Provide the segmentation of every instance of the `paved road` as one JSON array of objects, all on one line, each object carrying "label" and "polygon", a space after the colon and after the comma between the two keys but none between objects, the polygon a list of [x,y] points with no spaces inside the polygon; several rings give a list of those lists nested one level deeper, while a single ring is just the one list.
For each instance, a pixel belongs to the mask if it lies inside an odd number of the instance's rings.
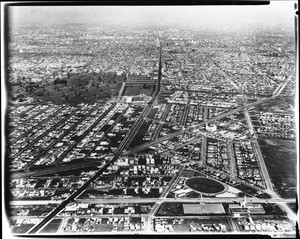
[{"label": "paved road", "polygon": [[[132,203],[151,203],[174,202],[191,202],[214,203],[238,203],[243,202],[244,198],[229,197],[225,198],[220,197],[212,198],[171,198],[161,197],[159,198],[110,198],[104,199],[106,198],[92,199],[76,199],[75,201],[79,203],[88,203],[92,204],[103,203],[113,204]],[[19,205],[40,205],[55,204],[59,204],[63,202],[63,200],[18,200],[19,201],[10,201],[9,204],[18,206]],[[291,203],[296,203],[296,198],[290,198],[284,199],[279,197],[277,198],[267,199],[253,198],[247,197],[247,201],[251,203],[276,203],[280,204]]]},{"label": "paved road", "polygon": [[217,170],[218,169],[211,167],[213,166],[206,165],[206,168],[211,170],[212,171],[218,172],[219,174],[224,175],[231,179],[236,180],[241,183],[256,190],[257,191],[264,191],[263,189],[259,187],[252,184],[251,184],[245,180],[238,178],[236,178],[232,175],[223,171]]},{"label": "paved road", "polygon": [[45,175],[50,174],[60,173],[62,172],[71,171],[77,169],[81,169],[86,168],[90,166],[95,166],[95,165],[100,162],[82,162],[82,163],[64,166],[57,166],[49,168],[36,170],[35,171],[31,171],[20,173],[14,173],[10,174],[10,177],[13,178],[31,178]]},{"label": "paved road", "polygon": [[218,64],[211,58],[213,57],[210,57],[211,61],[216,65],[221,73],[225,78],[228,81],[234,86],[239,93],[243,95],[244,94],[240,88],[236,83],[236,82],[231,79],[227,74],[226,72],[222,70]]},{"label": "paved road", "polygon": [[[88,153],[85,157],[82,158],[82,163],[78,163],[66,166],[63,166],[59,165],[62,158],[63,158],[79,143],[81,139],[85,137],[96,124],[111,110],[114,105],[112,105],[109,109],[105,111],[93,125],[80,137],[78,141],[77,141],[65,152],[58,158],[56,160],[53,164],[58,165],[55,167],[51,167],[43,169],[25,172],[26,173],[13,173],[11,176],[14,178],[20,178],[38,176],[49,174],[57,173],[86,167],[91,166],[97,166],[95,165],[102,163],[93,159],[92,163],[85,160],[89,157]],[[127,108],[123,111],[123,112],[114,122],[108,129],[105,133],[99,140],[99,141],[103,140],[103,139],[107,134],[118,122]],[[97,146],[97,143],[90,151],[91,154]]]},{"label": "paved road", "polygon": [[[65,208],[66,205],[74,200],[84,192],[90,185],[93,182],[111,165],[116,161],[122,152],[129,139],[134,131],[130,131],[125,137],[119,146],[115,153],[115,156],[106,164],[101,168],[87,181],[78,189],[75,191],[66,199],[60,204],[50,213],[38,224],[36,225],[27,232],[27,234],[33,234],[37,232],[45,225],[56,215]],[[133,125],[133,130],[135,130],[135,128]]]},{"label": "paved road", "polygon": [[124,148],[128,148],[131,142],[140,128],[145,119],[149,113],[160,92],[161,85],[162,71],[162,57],[161,59],[162,53],[162,47],[160,42],[159,55],[159,61],[158,78],[156,90],[151,100],[143,111],[140,117],[136,123],[132,126],[130,136],[128,136],[127,142],[124,147]]},{"label": "paved road", "polygon": [[188,111],[190,104],[190,99],[188,99],[188,101],[186,105],[185,104],[184,112],[181,119],[181,124],[179,125],[184,126],[187,118]]},{"label": "paved road", "polygon": [[[85,203],[90,203],[94,204],[99,203],[110,203],[114,204],[115,203],[119,204],[126,203],[149,203],[170,202],[191,202],[212,203],[237,203],[241,202],[245,199],[243,198],[230,197],[226,198],[217,198],[219,197],[213,198],[164,198],[159,198],[111,198],[107,199],[103,198],[99,199],[76,199],[76,202]],[[296,198],[290,198],[286,199],[278,198],[267,199],[253,198],[247,198],[248,203],[280,203],[278,204],[287,203],[294,203],[296,202]]]},{"label": "paved road", "polygon": [[279,96],[289,81],[290,81],[294,74],[294,72],[291,72],[285,80],[277,87],[273,93],[273,96],[277,96],[275,97]]},{"label": "paved road", "polygon": [[[129,214],[86,214],[82,215],[77,215],[73,217],[76,218],[86,218],[90,217],[97,218],[101,218],[118,217],[128,217],[129,215]],[[35,219],[40,216],[12,216],[11,219]],[[56,214],[55,219],[69,219],[71,218],[70,215],[57,215]],[[144,214],[143,213],[139,214],[131,214],[130,215],[131,219],[133,217],[148,217],[148,214]]]},{"label": "paved road", "polygon": [[257,157],[257,158],[260,168],[262,174],[269,194],[276,197],[277,195],[273,190],[273,185],[272,185],[270,177],[266,166],[262,155],[261,152],[257,139],[253,139],[252,146],[253,144],[255,154]]},{"label": "paved road", "polygon": [[[201,142],[201,153],[203,153],[204,157],[205,155],[204,160],[206,156],[206,145],[204,148],[204,146],[206,143],[206,138],[201,135],[202,134],[197,134],[197,135],[191,138],[188,139],[190,140],[183,142],[185,143],[177,144],[175,147],[175,148],[168,150],[162,152],[162,154],[174,153],[177,150],[185,146],[189,145],[193,143]],[[201,140],[200,138],[201,136]]]},{"label": "paved road", "polygon": [[[60,204],[41,221],[41,222],[37,224],[29,230],[26,234],[34,234],[36,233],[44,226],[55,216],[67,206],[67,204],[74,200],[84,192],[90,185],[93,182],[110,166],[116,161],[123,151],[125,147],[132,138],[132,135],[135,135],[140,126],[140,122],[143,121],[145,116],[145,113],[140,116],[140,117],[138,121],[134,124],[128,133],[122,141],[119,146],[115,153],[114,157],[105,165],[101,168],[87,181],[78,189],[65,200]],[[156,99],[158,94],[160,90],[161,78],[161,71],[162,67],[161,60],[162,47],[160,43],[159,62],[158,86],[155,95],[149,104],[149,105],[151,109],[152,105]]]},{"label": "paved road", "polygon": [[227,145],[228,155],[230,159],[230,173],[234,178],[237,177],[236,172],[236,163],[234,154],[233,149],[233,144],[231,140],[227,142]]},{"label": "paved road", "polygon": [[[32,133],[33,130],[39,127],[52,118],[54,118],[59,112],[63,110],[62,106],[61,108],[60,108],[52,114],[50,115],[45,119],[41,121],[36,125],[33,127],[29,129],[21,135],[14,139],[14,140],[8,143],[13,144],[20,139],[24,138],[26,136],[31,133]],[[41,111],[33,115],[26,120],[28,121],[32,120],[31,119],[36,117],[36,116],[41,114],[48,110],[48,108],[46,109]]]},{"label": "paved road", "polygon": [[166,198],[169,192],[170,192],[174,185],[176,185],[180,179],[180,177],[183,172],[185,168],[185,166],[182,166],[179,172],[176,173],[176,175],[174,175],[171,181],[170,181],[168,186],[163,193],[161,197],[162,198]]},{"label": "paved road", "polygon": [[179,127],[179,124],[177,123],[173,123],[164,121],[161,119],[162,120],[154,119],[147,118],[144,120],[148,121],[152,121],[154,123],[160,124],[161,125],[166,124],[170,126],[175,126]]},{"label": "paved road", "polygon": [[55,204],[59,204],[64,200],[11,200],[13,201],[9,201],[9,205],[15,206],[28,205],[40,205]]},{"label": "paved road", "polygon": [[[89,112],[78,121],[73,124],[69,129],[65,130],[63,134],[57,138],[41,152],[30,162],[25,166],[25,169],[29,168],[43,156],[56,144],[62,140],[60,139],[62,139],[76,128],[78,124],[80,124],[86,118],[94,111],[95,107],[93,107]],[[99,119],[95,121],[98,122],[99,120]],[[95,124],[94,122],[93,125]],[[90,126],[89,129],[91,128]]]},{"label": "paved road", "polygon": [[168,140],[177,136],[178,135],[182,134],[186,131],[187,131],[201,127],[207,123],[210,123],[228,116],[229,115],[236,113],[244,109],[245,108],[251,108],[257,105],[265,102],[275,98],[275,96],[271,96],[271,97],[262,99],[248,104],[247,105],[238,107],[234,109],[228,111],[222,114],[220,114],[212,118],[195,125],[190,126],[184,129],[177,131],[173,133],[157,139],[153,141],[143,144],[132,149],[131,152],[138,152],[143,150],[149,147],[163,141]]},{"label": "paved road", "polygon": [[124,92],[125,87],[125,83],[123,80],[121,88],[119,92],[117,101],[119,101],[121,98]]},{"label": "paved road", "polygon": [[254,128],[251,121],[249,113],[247,108],[244,108],[244,115],[247,122],[248,128],[250,132],[251,136],[251,138],[254,134]]},{"label": "paved road", "polygon": [[200,163],[199,161],[200,165],[204,166],[206,165],[207,149],[207,138],[208,137],[202,136],[201,145],[201,150]]},{"label": "paved road", "polygon": [[[127,202],[134,203],[134,202],[138,203],[151,202],[155,203],[160,202],[220,202],[236,203],[244,199],[240,198],[203,198],[199,199],[189,198],[184,199],[180,198],[173,199],[169,198],[147,198],[105,199],[77,199],[85,190],[89,185],[97,179],[108,167],[116,161],[123,151],[124,149],[130,142],[138,131],[145,117],[151,108],[157,97],[160,91],[161,79],[161,71],[162,67],[161,56],[162,48],[160,43],[159,66],[158,83],[156,91],[152,99],[141,115],[139,119],[133,126],[120,144],[118,148],[115,153],[115,156],[105,165],[100,169],[81,187],[73,193],[70,197],[63,201],[50,213],[41,222],[30,229],[28,233],[32,234],[37,232],[44,226],[66,206],[70,202],[76,200],[77,202],[96,203],[122,203]],[[208,122],[212,122],[237,112],[246,108],[250,108],[269,100],[274,98],[278,95],[273,95],[273,96],[256,101],[237,108],[229,111],[223,114],[219,115],[199,124],[192,126],[188,127],[187,129],[181,130],[172,134],[157,140],[153,141],[150,145],[160,142],[173,137],[186,131],[197,128]],[[247,200],[250,202],[257,203],[277,203],[285,205],[285,203],[289,203],[297,201],[295,199],[284,199],[280,198],[264,199],[252,198]],[[142,148],[144,147],[150,144],[144,144]]]},{"label": "paved road", "polygon": [[[34,144],[44,137],[48,135],[48,133],[53,131],[53,130],[57,129],[59,125],[63,125],[63,124],[66,120],[72,116],[72,114],[76,112],[76,110],[73,110],[67,117],[63,116],[62,119],[61,119],[52,126],[47,130],[43,133],[37,137],[33,139],[32,138],[27,139],[32,141],[28,143],[28,144],[17,153],[11,155],[11,159],[13,159],[17,157],[27,150],[31,148]],[[55,116],[56,117],[58,112],[62,110],[60,110],[55,112],[54,113],[51,117],[49,117],[41,122],[39,125],[41,125],[41,123],[45,123],[48,119],[50,120],[51,118]],[[32,131],[33,129],[29,130]]]},{"label": "paved road", "polygon": [[[104,118],[115,105],[114,103],[113,105],[103,113],[100,116],[89,128],[85,131],[71,147],[58,158],[57,159],[53,164],[58,164],[69,152],[81,142],[81,140],[85,138],[91,130],[92,129]],[[119,121],[128,107],[123,110],[123,111],[120,115],[114,122],[107,130],[101,138],[99,138],[98,142],[100,142],[107,134]],[[89,155],[90,154],[91,154],[98,145],[96,142],[92,149],[89,150],[89,153],[89,154],[86,154],[82,159],[83,160],[89,157]],[[110,119],[114,116],[112,116],[108,119]]]},{"label": "paved road", "polygon": [[[60,163],[61,159],[62,159],[76,146],[81,142],[81,140],[85,138],[88,133],[90,133],[93,128],[115,107],[115,104],[112,104],[106,111],[102,113],[94,123],[86,130],[85,131],[70,148],[66,151],[59,157],[57,158],[53,164],[55,164]],[[102,138],[98,140],[100,141],[103,137]],[[115,121],[114,124],[112,125],[115,125]],[[111,129],[111,128],[112,127],[108,128]],[[112,115],[111,117],[113,117]]]},{"label": "paved road", "polygon": [[155,130],[155,132],[154,132],[152,140],[156,140],[158,137],[161,130],[163,126],[163,123],[162,123],[166,118],[169,112],[171,105],[169,104],[167,104],[163,113],[159,122],[162,122],[160,123],[159,123]]}]

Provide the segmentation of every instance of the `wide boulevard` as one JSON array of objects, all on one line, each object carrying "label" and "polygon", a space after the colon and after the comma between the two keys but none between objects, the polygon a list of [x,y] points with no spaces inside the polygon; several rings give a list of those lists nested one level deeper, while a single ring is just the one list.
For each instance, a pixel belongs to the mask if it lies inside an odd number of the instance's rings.
[{"label": "wide boulevard", "polygon": [[56,215],[62,210],[64,209],[67,204],[76,199],[79,195],[83,193],[86,188],[93,182],[111,165],[116,161],[123,151],[125,147],[130,143],[141,126],[145,118],[148,114],[154,102],[155,102],[160,91],[161,78],[162,74],[162,46],[159,41],[159,63],[158,78],[156,90],[154,95],[152,99],[143,111],[139,118],[132,127],[129,132],[122,141],[117,149],[113,158],[106,164],[101,168],[87,181],[78,189],[65,200],[63,201],[51,212],[38,224],[36,225],[27,232],[27,234],[33,234],[37,232],[46,224]]}]

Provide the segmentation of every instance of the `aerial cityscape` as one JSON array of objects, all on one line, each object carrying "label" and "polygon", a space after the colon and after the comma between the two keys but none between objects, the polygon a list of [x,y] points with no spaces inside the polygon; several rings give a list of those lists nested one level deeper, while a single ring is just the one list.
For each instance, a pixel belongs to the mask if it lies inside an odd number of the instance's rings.
[{"label": "aerial cityscape", "polygon": [[[83,17],[71,8],[55,7],[41,11],[32,7],[12,7],[11,18],[8,22],[7,45],[5,140],[6,197],[7,201],[6,218],[12,235],[85,235],[118,234],[206,234],[220,236],[226,234],[267,235],[273,237],[297,237],[297,184],[296,109],[295,100],[297,96],[296,77],[296,48],[293,6],[289,2],[291,23],[280,22],[246,23],[247,18],[227,26],[218,22],[217,18],[211,19],[217,24],[183,22],[181,16],[173,23],[170,16],[163,24],[158,17],[151,18],[146,13],[156,10],[163,14],[162,8],[144,7],[145,22],[129,18],[122,23],[122,10],[129,15],[131,8],[97,7],[102,14],[90,16],[90,22],[81,22]],[[81,8],[85,18],[98,10]],[[32,16],[47,18],[51,13],[53,17],[47,22],[34,20]],[[19,22],[15,20],[14,8],[24,13],[18,14]],[[111,12],[119,14],[98,22]],[[56,17],[64,10],[66,15],[56,21]],[[62,22],[63,17],[69,21]]]}]

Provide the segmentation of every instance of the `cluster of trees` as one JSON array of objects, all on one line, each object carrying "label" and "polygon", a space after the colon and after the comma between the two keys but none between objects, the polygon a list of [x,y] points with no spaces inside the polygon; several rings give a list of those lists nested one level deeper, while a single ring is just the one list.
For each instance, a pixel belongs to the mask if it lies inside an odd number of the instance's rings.
[{"label": "cluster of trees", "polygon": [[66,84],[69,82],[65,79],[62,79],[56,78],[54,82],[55,86],[57,84]]}]

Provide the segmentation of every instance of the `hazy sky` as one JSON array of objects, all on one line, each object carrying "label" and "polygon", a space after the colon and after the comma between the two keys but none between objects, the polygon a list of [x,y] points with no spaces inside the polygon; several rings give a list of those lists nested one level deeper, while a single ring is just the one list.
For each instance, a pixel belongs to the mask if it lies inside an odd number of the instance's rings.
[{"label": "hazy sky", "polygon": [[44,24],[61,23],[97,23],[106,22],[124,24],[135,24],[152,23],[156,24],[173,23],[186,23],[198,25],[209,26],[219,25],[224,26],[231,25],[237,23],[241,25],[245,24],[260,25],[278,25],[294,27],[294,1],[272,1],[270,5],[252,6],[173,6],[44,6],[29,6],[23,7],[19,6],[11,7],[9,13],[11,24],[26,22],[27,23],[40,23]]}]

